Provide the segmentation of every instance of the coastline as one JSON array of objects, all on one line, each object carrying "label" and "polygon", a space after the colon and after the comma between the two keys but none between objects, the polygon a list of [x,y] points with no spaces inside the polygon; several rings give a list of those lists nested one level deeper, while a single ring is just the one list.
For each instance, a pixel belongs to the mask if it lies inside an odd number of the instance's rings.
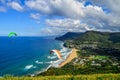
[{"label": "coastline", "polygon": [[[54,63],[49,65],[47,68],[41,71],[38,71],[33,74],[30,74],[31,77],[39,75],[42,73],[47,71],[48,70],[50,69],[48,68],[54,67],[56,67],[52,65],[55,63],[57,63],[59,65],[55,68],[61,68],[62,67],[73,60],[73,59],[77,57],[77,51],[76,53],[77,49],[74,48],[72,49],[71,50],[68,54],[67,53],[65,57],[64,55],[64,58],[60,60],[56,61],[54,61]],[[61,43],[61,45],[62,49],[66,48],[63,44],[65,43]]]},{"label": "coastline", "polygon": [[[63,55],[65,56],[61,59],[56,61],[52,61],[54,62],[52,63],[45,69],[41,71],[36,71],[36,72],[32,74],[27,74],[32,77],[35,76],[36,76],[42,73],[47,71],[48,70],[50,69],[48,68],[55,67],[55,64],[57,64],[56,68],[60,68],[59,65],[64,62],[66,62],[66,61],[69,56],[74,50],[72,49],[70,49],[69,53],[68,51],[66,55]],[[60,44],[62,48],[63,49],[59,50],[64,52],[64,50],[69,49],[63,45],[65,43],[63,42]],[[65,65],[65,64],[64,63],[64,65]]]},{"label": "coastline", "polygon": [[[58,67],[56,68],[61,68],[62,67],[73,60],[73,59],[77,57],[77,49],[73,48],[72,50],[66,58],[66,59],[59,64],[58,63]],[[42,71],[40,71],[34,74],[31,74],[32,77],[40,74],[46,71],[50,68],[54,66],[50,65],[47,67],[48,68]]]},{"label": "coastline", "polygon": [[77,57],[77,49],[73,48],[72,51],[64,61],[59,64],[59,68],[63,67],[65,65],[70,62],[72,62],[70,61]]}]

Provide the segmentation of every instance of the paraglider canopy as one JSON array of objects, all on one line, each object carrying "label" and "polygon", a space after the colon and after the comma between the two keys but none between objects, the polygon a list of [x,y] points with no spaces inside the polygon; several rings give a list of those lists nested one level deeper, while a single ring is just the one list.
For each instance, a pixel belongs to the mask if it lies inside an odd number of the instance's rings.
[{"label": "paraglider canopy", "polygon": [[62,56],[59,50],[52,50],[51,49],[50,54],[54,53],[57,54],[58,58],[61,59],[62,57]]},{"label": "paraglider canopy", "polygon": [[10,32],[8,36],[10,37],[15,36],[16,36],[18,35],[14,32]]}]

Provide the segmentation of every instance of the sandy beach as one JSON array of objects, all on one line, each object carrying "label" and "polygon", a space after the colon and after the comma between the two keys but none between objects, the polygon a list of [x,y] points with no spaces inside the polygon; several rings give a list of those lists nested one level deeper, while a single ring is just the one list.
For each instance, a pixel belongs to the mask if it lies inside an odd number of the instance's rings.
[{"label": "sandy beach", "polygon": [[[64,65],[70,62],[71,62],[71,60],[77,57],[77,49],[73,48],[72,51],[66,59],[65,61],[64,59],[63,63],[62,61],[60,65],[59,63],[59,68],[63,67]],[[36,73],[31,75],[32,76],[38,75],[39,74],[48,70],[52,65],[50,65],[46,70],[42,71]]]},{"label": "sandy beach", "polygon": [[77,49],[73,48],[75,49],[72,49],[72,51],[65,61],[63,61],[60,65],[59,63],[59,67],[63,67],[64,65],[68,63],[73,59],[77,57],[77,51],[76,53]]}]

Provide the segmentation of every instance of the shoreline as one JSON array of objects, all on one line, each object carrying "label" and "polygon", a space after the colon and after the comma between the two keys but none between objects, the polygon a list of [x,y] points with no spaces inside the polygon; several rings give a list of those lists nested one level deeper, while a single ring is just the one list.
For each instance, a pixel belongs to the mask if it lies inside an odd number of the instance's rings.
[{"label": "shoreline", "polygon": [[[41,71],[36,71],[35,73],[31,74],[28,75],[32,77],[35,76],[36,76],[42,73],[47,71],[49,68],[54,67],[56,67],[52,65],[55,63],[51,64],[45,69]],[[66,61],[66,60],[73,51],[73,49],[70,50],[72,51],[68,52],[70,53],[66,55],[66,59],[64,60],[63,58],[61,63],[58,63],[58,67],[56,68],[59,68],[59,66],[62,62]],[[63,45],[64,44],[64,42],[60,44],[62,48],[62,49],[66,48],[68,48]],[[57,60],[60,61],[62,60]],[[53,62],[54,62],[54,61],[53,60]]]},{"label": "shoreline", "polygon": [[72,51],[67,57],[64,61],[59,64],[59,68],[63,67],[65,65],[70,62],[75,58],[77,57],[77,51],[76,53],[77,49],[73,48]]},{"label": "shoreline", "polygon": [[[58,68],[61,68],[62,67],[73,60],[73,59],[77,57],[77,49],[73,48],[71,52],[69,54],[66,59],[59,64],[58,63]],[[48,68],[42,71],[38,71],[37,73],[33,74],[31,74],[31,76],[35,76],[40,74],[46,71],[53,66],[51,65],[50,65],[47,67]]]},{"label": "shoreline", "polygon": [[[57,68],[61,68],[62,67],[73,60],[73,59],[77,57],[77,51],[76,53],[77,49],[73,48],[69,54],[67,56],[65,60],[64,60],[60,63],[59,63]],[[46,69],[41,71],[37,71],[37,72],[29,75],[32,77],[36,76],[42,73],[47,71],[49,68],[53,67],[53,65],[51,63]],[[61,47],[64,48],[68,48],[63,45],[65,43],[61,43]]]}]

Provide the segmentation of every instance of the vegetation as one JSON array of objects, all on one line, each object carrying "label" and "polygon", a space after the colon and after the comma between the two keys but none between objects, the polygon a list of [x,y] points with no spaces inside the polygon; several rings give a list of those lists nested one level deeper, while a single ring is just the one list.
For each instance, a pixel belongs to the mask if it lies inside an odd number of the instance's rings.
[{"label": "vegetation", "polygon": [[[71,75],[88,74],[94,74],[115,73],[120,73],[120,41],[120,33],[116,33],[100,32],[92,31],[88,31],[82,34],[77,35],[77,37],[74,36],[74,38],[70,38],[70,37],[65,40],[65,42],[64,46],[71,48],[77,48],[79,50],[78,53],[78,58],[77,58],[73,60],[69,63],[63,67],[61,68],[51,68],[47,71],[43,73],[39,74],[44,76],[47,75]],[[64,40],[66,35],[62,36],[64,37],[63,40]],[[69,34],[68,32],[67,37]],[[70,35],[72,35],[71,32]],[[62,38],[61,36],[60,38]]]},{"label": "vegetation", "polygon": [[0,80],[120,80],[120,74],[93,74],[91,75],[75,75],[77,76],[72,75],[68,75],[54,76],[45,76],[31,77],[20,77],[6,76],[2,78],[0,78]]},{"label": "vegetation", "polygon": [[[82,34],[79,34],[79,36],[74,36],[74,38],[69,38],[69,39],[64,37],[67,36],[65,35],[62,37],[56,38],[58,39],[66,41],[65,42],[64,46],[65,44],[65,46],[70,48],[73,47],[77,48],[77,49],[85,47],[90,47],[97,48],[95,47],[108,48],[113,48],[120,49],[120,45],[119,47],[120,43],[120,32],[113,33],[103,32],[92,31],[88,31]],[[68,36],[69,33],[67,33]],[[72,35],[71,33],[70,35]]]},{"label": "vegetation", "polygon": [[56,38],[56,40],[60,40],[63,41],[73,39],[76,37],[80,36],[80,35],[84,33],[71,32],[69,32],[64,35]]},{"label": "vegetation", "polygon": [[119,73],[120,71],[120,60],[119,62],[120,55],[120,51],[115,50],[109,51],[109,49],[97,49],[87,48],[83,48],[85,49],[80,49],[82,50],[78,51],[78,58],[77,58],[73,60],[69,63],[63,67],[61,68],[51,68],[47,71],[43,73],[39,74],[44,76],[47,75],[72,75],[87,74],[91,74],[106,73]]}]

